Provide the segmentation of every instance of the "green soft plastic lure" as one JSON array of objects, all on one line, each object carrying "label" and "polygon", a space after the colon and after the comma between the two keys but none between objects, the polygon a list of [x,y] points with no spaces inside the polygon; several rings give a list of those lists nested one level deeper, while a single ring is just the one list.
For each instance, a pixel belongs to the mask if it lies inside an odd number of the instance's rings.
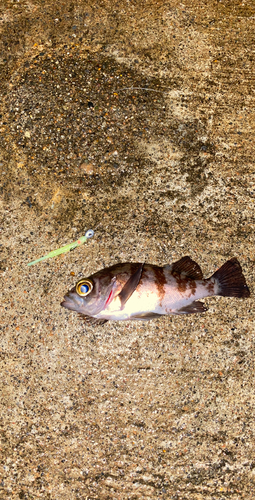
[{"label": "green soft plastic lure", "polygon": [[90,228],[85,234],[85,236],[83,236],[76,241],[74,242],[52,251],[46,255],[42,257],[27,264],[29,266],[33,265],[41,261],[54,257],[63,253],[66,253],[81,245],[87,241],[87,239],[92,238],[94,235],[94,231]]}]

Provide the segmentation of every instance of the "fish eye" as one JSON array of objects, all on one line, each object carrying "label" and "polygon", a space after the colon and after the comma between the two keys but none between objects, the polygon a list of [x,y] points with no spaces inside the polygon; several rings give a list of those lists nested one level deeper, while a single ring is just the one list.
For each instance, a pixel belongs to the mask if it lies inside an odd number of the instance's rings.
[{"label": "fish eye", "polygon": [[88,279],[83,279],[79,281],[76,286],[76,292],[81,296],[85,296],[89,294],[92,291],[93,287],[93,282]]}]

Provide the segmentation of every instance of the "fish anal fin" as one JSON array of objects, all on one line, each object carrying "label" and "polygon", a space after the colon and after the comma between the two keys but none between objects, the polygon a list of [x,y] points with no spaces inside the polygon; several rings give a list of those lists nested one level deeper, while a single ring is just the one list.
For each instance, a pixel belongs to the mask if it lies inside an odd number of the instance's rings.
[{"label": "fish anal fin", "polygon": [[175,314],[188,314],[201,313],[207,311],[207,309],[204,304],[204,303],[199,301],[195,301],[177,310]]},{"label": "fish anal fin", "polygon": [[121,304],[121,309],[123,309],[127,301],[136,289],[139,283],[141,276],[144,264],[140,264],[138,268],[135,272],[128,280],[125,284],[118,296],[120,300]]},{"label": "fish anal fin", "polygon": [[158,318],[162,316],[162,314],[158,314],[153,312],[147,312],[138,314],[140,313],[131,316],[129,319],[134,320],[144,320],[144,321],[153,319]]},{"label": "fish anal fin", "polygon": [[172,273],[182,274],[188,278],[195,280],[199,280],[203,279],[203,274],[201,269],[199,265],[188,256],[185,256],[176,262],[172,264]]},{"label": "fish anal fin", "polygon": [[90,316],[84,315],[81,313],[78,314],[78,315],[80,319],[84,321],[87,325],[101,325],[105,324],[108,320],[104,319],[96,318]]}]

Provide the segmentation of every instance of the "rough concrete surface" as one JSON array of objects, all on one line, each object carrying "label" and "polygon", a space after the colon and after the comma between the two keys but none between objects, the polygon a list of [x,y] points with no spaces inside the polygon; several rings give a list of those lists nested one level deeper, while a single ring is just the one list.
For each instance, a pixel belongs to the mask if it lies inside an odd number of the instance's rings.
[{"label": "rough concrete surface", "polygon": [[[254,80],[254,0],[117,1],[0,0],[0,75],[1,97],[0,123],[1,219],[1,442],[0,499],[100,500],[155,499],[194,500],[255,499],[254,404],[254,215],[255,187],[254,164]],[[189,254],[209,276],[231,256],[239,258],[251,292],[251,299],[207,298],[208,311],[204,314],[181,317],[173,316],[147,322],[109,322],[102,326],[85,326],[76,314],[59,307],[65,293],[81,277],[121,261],[142,262],[163,265]],[[28,268],[26,263],[78,238],[89,228],[95,229],[95,238],[69,253]]]}]

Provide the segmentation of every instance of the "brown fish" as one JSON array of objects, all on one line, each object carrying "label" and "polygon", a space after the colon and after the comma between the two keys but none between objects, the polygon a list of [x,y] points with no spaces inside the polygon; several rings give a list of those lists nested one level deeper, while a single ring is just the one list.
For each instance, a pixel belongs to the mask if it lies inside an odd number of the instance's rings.
[{"label": "brown fish", "polygon": [[185,256],[175,263],[161,267],[154,265],[139,263],[123,263],[114,265],[106,269],[101,270],[87,278],[81,279],[72,290],[68,292],[61,304],[64,307],[80,313],[88,322],[97,323],[103,323],[109,320],[148,320],[164,315],[201,313],[207,310],[203,303],[197,299],[218,295],[223,296],[243,298],[249,297],[250,293],[238,261],[235,257],[228,261],[209,278],[204,279],[200,266],[189,257]]}]

